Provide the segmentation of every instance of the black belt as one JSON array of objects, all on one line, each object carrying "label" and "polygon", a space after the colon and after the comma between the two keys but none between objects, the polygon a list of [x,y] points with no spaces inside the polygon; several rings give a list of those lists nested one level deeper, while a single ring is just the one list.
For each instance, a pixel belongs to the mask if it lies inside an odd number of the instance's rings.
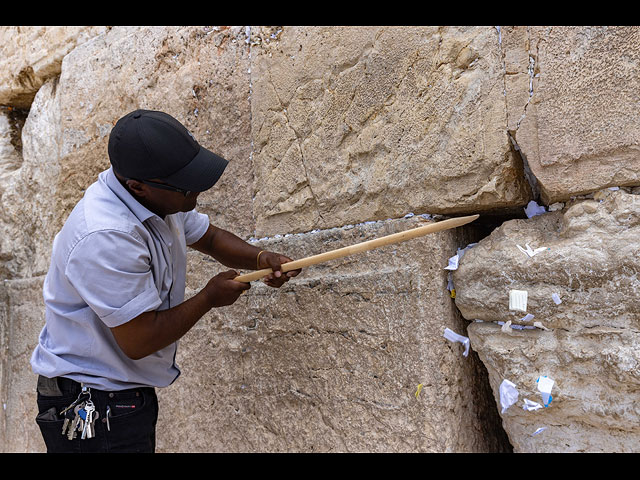
[{"label": "black belt", "polygon": [[[39,375],[37,387],[38,391],[41,395],[48,396],[78,395],[82,390],[82,384],[72,379],[65,377],[58,377],[50,378]],[[118,392],[133,392],[142,389],[153,389],[153,387],[135,387],[128,389],[118,390]],[[108,391],[92,388],[91,391],[110,393]]]}]

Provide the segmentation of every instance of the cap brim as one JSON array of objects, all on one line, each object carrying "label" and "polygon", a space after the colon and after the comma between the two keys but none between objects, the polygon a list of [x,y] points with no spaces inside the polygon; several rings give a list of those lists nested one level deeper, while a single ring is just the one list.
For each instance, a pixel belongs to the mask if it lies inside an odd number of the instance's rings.
[{"label": "cap brim", "polygon": [[192,160],[184,167],[172,175],[162,178],[168,183],[176,187],[191,191],[202,192],[211,188],[220,178],[229,162],[216,154],[200,146],[200,150]]}]

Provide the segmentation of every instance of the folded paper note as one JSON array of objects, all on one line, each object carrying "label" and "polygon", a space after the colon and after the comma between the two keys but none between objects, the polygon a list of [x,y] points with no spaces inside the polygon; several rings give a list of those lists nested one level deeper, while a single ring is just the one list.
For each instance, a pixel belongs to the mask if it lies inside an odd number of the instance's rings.
[{"label": "folded paper note", "polygon": [[468,355],[470,344],[469,338],[458,334],[454,332],[448,328],[445,328],[444,337],[448,340],[454,342],[458,342],[463,344],[466,350],[462,353],[466,358]]},{"label": "folded paper note", "polygon": [[537,379],[538,389],[542,396],[543,403],[546,408],[552,401],[551,391],[554,385],[554,381],[546,376],[541,376]]},{"label": "folded paper note", "polygon": [[457,270],[459,266],[459,262],[460,262],[464,254],[468,249],[472,248],[478,244],[476,243],[471,243],[466,247],[462,249],[457,249],[457,254],[449,258],[447,267],[445,267],[445,270]]},{"label": "folded paper note", "polygon": [[527,291],[515,290],[511,290],[509,294],[509,310],[517,310],[521,311],[526,312],[527,308],[527,301],[528,295]]},{"label": "folded paper note", "polygon": [[533,249],[528,245],[530,244],[525,244],[526,248],[526,249],[520,246],[521,245],[516,245],[519,250],[524,253],[530,257],[533,257],[539,253],[548,249],[547,247],[541,247],[534,249]]}]

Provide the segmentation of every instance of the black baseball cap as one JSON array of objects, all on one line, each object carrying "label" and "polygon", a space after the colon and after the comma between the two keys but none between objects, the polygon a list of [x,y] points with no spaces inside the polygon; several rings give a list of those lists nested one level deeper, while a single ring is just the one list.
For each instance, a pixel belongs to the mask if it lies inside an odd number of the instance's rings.
[{"label": "black baseball cap", "polygon": [[201,192],[209,189],[218,181],[227,165],[228,161],[198,144],[192,134],[177,120],[164,112],[139,109],[127,114],[117,121],[110,134],[108,145],[108,154],[114,170],[128,179],[145,180],[160,179],[172,186],[191,191]]}]

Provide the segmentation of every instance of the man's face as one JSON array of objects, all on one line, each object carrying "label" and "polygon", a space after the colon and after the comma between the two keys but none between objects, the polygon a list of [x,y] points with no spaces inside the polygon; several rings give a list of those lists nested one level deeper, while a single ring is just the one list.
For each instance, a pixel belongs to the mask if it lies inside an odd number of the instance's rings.
[{"label": "man's face", "polygon": [[146,183],[135,180],[127,180],[127,184],[138,200],[142,204],[151,211],[163,218],[167,215],[173,214],[179,212],[187,212],[193,210],[196,206],[197,202],[197,198],[200,192],[192,192],[174,191],[163,186],[171,187],[162,180],[157,179],[153,179]]}]

